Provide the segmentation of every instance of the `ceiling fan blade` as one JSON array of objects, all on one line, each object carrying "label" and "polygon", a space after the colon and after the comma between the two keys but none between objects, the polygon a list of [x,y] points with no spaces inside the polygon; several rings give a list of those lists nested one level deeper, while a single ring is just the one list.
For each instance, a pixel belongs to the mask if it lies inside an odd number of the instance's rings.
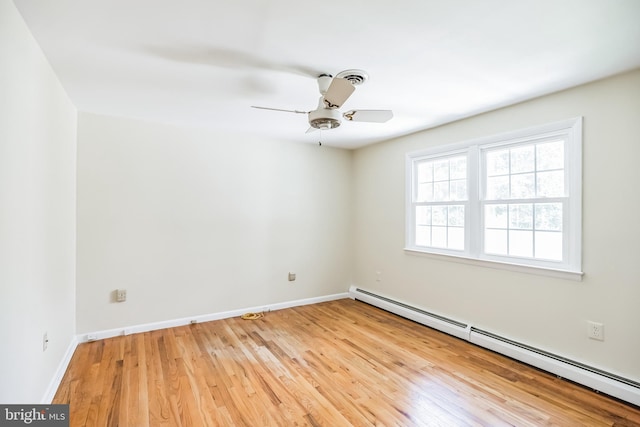
[{"label": "ceiling fan blade", "polygon": [[389,121],[393,116],[393,112],[390,110],[352,110],[347,112],[342,115],[346,120],[353,121],[368,122],[383,123]]},{"label": "ceiling fan blade", "polygon": [[351,82],[343,78],[334,78],[328,88],[324,96],[324,103],[326,108],[333,109],[340,108],[343,104],[351,95],[354,92],[355,88]]},{"label": "ceiling fan blade", "polygon": [[278,111],[283,112],[288,112],[302,114],[308,114],[308,112],[306,111],[295,110],[281,109],[268,107],[256,106],[251,106],[251,108],[261,109],[266,110]]},{"label": "ceiling fan blade", "polygon": [[155,46],[151,45],[144,47],[145,52],[163,59],[191,64],[199,64],[216,66],[221,68],[250,69],[262,69],[295,74],[308,77],[317,78],[323,71],[311,67],[298,64],[275,62],[263,57],[258,54],[252,52],[205,45],[185,45],[173,47],[167,46]]}]

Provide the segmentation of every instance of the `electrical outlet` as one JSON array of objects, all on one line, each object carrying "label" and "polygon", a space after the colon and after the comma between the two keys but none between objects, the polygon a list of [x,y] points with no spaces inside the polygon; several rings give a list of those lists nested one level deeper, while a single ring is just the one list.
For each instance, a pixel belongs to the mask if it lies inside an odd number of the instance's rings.
[{"label": "electrical outlet", "polygon": [[601,323],[596,322],[588,321],[588,337],[595,340],[604,341],[604,325]]},{"label": "electrical outlet", "polygon": [[46,331],[43,336],[43,352],[47,350],[48,346],[48,342],[49,342],[48,338],[48,334]]},{"label": "electrical outlet", "polygon": [[127,296],[127,292],[126,289],[117,289],[116,292],[116,301],[118,302],[122,302],[126,301]]}]

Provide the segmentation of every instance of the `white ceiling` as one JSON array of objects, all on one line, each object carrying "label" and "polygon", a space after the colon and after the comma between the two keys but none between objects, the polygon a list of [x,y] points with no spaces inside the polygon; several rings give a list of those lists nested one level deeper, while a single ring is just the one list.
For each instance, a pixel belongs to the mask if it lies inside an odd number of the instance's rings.
[{"label": "white ceiling", "polygon": [[79,111],[214,128],[225,132],[257,134],[282,140],[318,143],[319,133],[304,134],[308,126],[305,115],[252,109],[251,105],[310,111],[316,107],[319,95],[316,81],[300,71],[335,74],[346,69],[365,69],[371,79],[358,88],[341,109],[393,109],[395,117],[385,124],[345,123],[339,128],[322,132],[323,145],[354,148],[427,128],[640,67],[640,0],[358,0],[346,1],[240,0],[13,0]]}]

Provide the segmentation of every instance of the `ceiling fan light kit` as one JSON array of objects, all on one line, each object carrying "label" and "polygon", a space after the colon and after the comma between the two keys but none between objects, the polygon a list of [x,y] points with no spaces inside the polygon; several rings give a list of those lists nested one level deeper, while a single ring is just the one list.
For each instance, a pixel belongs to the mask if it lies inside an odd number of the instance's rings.
[{"label": "ceiling fan light kit", "polygon": [[351,69],[340,72],[334,77],[328,74],[322,74],[317,77],[318,88],[321,95],[316,109],[308,112],[297,110],[288,110],[268,107],[252,106],[259,109],[307,114],[310,128],[306,132],[316,130],[327,130],[340,127],[342,118],[348,121],[354,121],[378,123],[384,123],[393,117],[392,110],[352,110],[343,114],[338,110],[355,90],[356,86],[363,85],[368,79],[368,75],[364,70]]},{"label": "ceiling fan light kit", "polygon": [[308,112],[309,125],[314,128],[322,130],[326,130],[336,128],[340,126],[341,122],[340,118],[341,116],[340,112],[336,109],[323,109],[325,108],[312,111]]}]

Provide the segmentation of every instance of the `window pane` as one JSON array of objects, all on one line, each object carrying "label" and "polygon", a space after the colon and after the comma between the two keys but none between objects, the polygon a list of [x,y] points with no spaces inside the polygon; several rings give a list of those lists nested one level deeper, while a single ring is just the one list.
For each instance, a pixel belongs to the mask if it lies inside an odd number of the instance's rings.
[{"label": "window pane", "polygon": [[421,162],[417,164],[417,169],[418,181],[419,183],[426,182],[431,182],[433,179],[433,167],[432,162]]},{"label": "window pane", "polygon": [[562,203],[540,203],[535,205],[535,226],[536,230],[557,231],[562,231]]},{"label": "window pane", "polygon": [[416,208],[416,225],[430,225],[431,223],[431,207],[429,206],[419,206],[417,207]]},{"label": "window pane", "polygon": [[490,151],[486,153],[486,162],[487,174],[488,176],[505,175],[509,173],[509,150],[497,150],[495,151]]},{"label": "window pane", "polygon": [[449,249],[464,250],[464,228],[456,227],[448,227],[448,245]]},{"label": "window pane", "polygon": [[456,206],[449,206],[448,211],[448,225],[453,226],[464,227],[465,215],[465,210],[464,206],[454,205]]},{"label": "window pane", "polygon": [[467,175],[466,164],[466,157],[459,157],[450,159],[450,179],[454,180],[455,179],[466,179]]},{"label": "window pane", "polygon": [[451,181],[450,186],[451,186],[450,193],[450,200],[467,200],[467,180],[454,180],[456,181]]},{"label": "window pane", "polygon": [[449,160],[442,160],[433,162],[434,176],[434,181],[441,181],[449,179]]},{"label": "window pane", "polygon": [[508,232],[505,230],[489,230],[485,229],[485,253],[499,255],[507,255],[508,246],[507,241]]},{"label": "window pane", "polygon": [[551,142],[536,145],[536,158],[537,170],[541,171],[553,169],[564,169],[564,142],[563,140]]},{"label": "window pane", "polygon": [[449,181],[443,181],[441,182],[434,182],[434,190],[433,201],[449,201]]},{"label": "window pane", "polygon": [[518,199],[533,198],[535,194],[534,174],[532,173],[530,174],[526,174],[512,175],[511,182],[511,198]]},{"label": "window pane", "polygon": [[538,197],[558,197],[564,195],[564,171],[553,171],[551,172],[541,172],[537,174],[537,193]]},{"label": "window pane", "polygon": [[535,258],[559,261],[562,260],[562,232],[535,232]]},{"label": "window pane", "polygon": [[509,229],[524,229],[529,230],[533,229],[533,204],[514,204],[509,206]]},{"label": "window pane", "polygon": [[509,198],[509,176],[501,176],[499,177],[491,177],[487,179],[487,191],[486,198],[490,200],[494,200],[505,199]]},{"label": "window pane", "polygon": [[511,149],[510,153],[511,157],[510,160],[511,168],[510,172],[513,174],[514,173],[531,172],[535,170],[535,147],[532,145],[525,146]]},{"label": "window pane", "polygon": [[508,224],[508,214],[507,216],[508,209],[507,205],[485,205],[485,228],[502,228],[506,229]]},{"label": "window pane", "polygon": [[445,226],[447,225],[447,206],[432,206],[432,225],[436,225]]},{"label": "window pane", "polygon": [[427,226],[417,226],[416,229],[415,241],[416,245],[421,246],[430,246],[430,231],[431,227]]},{"label": "window pane", "polygon": [[509,255],[523,257],[529,257],[529,258],[533,256],[533,231],[509,230]]},{"label": "window pane", "polygon": [[421,202],[428,201],[432,201],[433,199],[433,184],[431,183],[420,183],[422,184],[418,184],[418,192],[416,196],[416,201]]},{"label": "window pane", "polygon": [[433,226],[432,229],[432,246],[434,247],[447,248],[447,227],[437,227]]}]

